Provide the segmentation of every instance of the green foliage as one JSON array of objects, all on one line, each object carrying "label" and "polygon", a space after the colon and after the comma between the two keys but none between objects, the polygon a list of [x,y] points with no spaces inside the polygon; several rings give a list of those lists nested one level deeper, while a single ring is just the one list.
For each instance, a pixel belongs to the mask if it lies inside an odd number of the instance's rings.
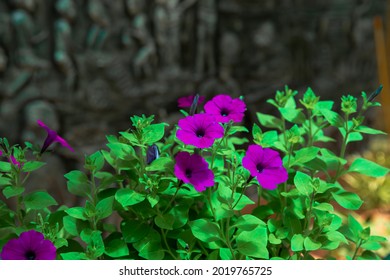
[{"label": "green foliage", "polygon": [[[34,228],[44,233],[56,246],[59,259],[145,259],[149,260],[176,259],[315,259],[318,251],[330,253],[323,258],[333,258],[332,253],[343,247],[349,248],[347,259],[380,259],[378,252],[387,241],[384,237],[372,235],[370,227],[350,214],[362,207],[365,197],[345,188],[343,179],[352,174],[381,178],[389,173],[389,169],[371,160],[359,156],[352,161],[346,159],[350,142],[363,141],[365,136],[385,133],[364,124],[364,113],[370,108],[379,105],[362,94],[362,102],[350,95],[342,97],[340,106],[334,106],[335,101],[321,100],[310,87],[297,99],[298,92],[286,87],[266,102],[274,107],[277,113],[273,115],[256,112],[257,120],[250,130],[245,126],[231,122],[223,124],[224,136],[216,140],[211,148],[200,149],[185,145],[176,138],[177,126],[169,131],[166,123],[154,123],[154,116],[133,116],[128,130],[107,136],[107,147],[84,157],[83,170],[72,170],[64,175],[69,193],[82,197],[81,205],[58,205],[55,199],[44,190],[27,192],[25,186],[30,174],[46,167],[38,146],[28,142],[25,147],[11,146],[5,138],[0,139],[0,188],[6,200],[13,199],[17,205],[13,208],[0,200],[0,240],[0,248],[9,240],[27,229]],[[242,164],[248,142],[278,151],[289,178],[274,190],[263,189],[258,182]],[[193,185],[179,180],[175,175],[176,153],[185,151],[203,156],[214,175],[215,185],[202,192],[196,191]],[[147,162],[147,148],[155,144],[161,153],[153,162]],[[339,134],[336,141],[327,134],[329,126]],[[11,155],[15,157],[17,163],[11,160]],[[328,142],[326,149],[321,142]],[[339,112],[333,107],[342,107]],[[184,117],[189,114],[183,110]]]}]

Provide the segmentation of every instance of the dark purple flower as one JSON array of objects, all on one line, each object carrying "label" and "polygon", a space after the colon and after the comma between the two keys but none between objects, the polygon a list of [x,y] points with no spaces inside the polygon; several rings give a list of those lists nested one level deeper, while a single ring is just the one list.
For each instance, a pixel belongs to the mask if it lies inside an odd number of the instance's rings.
[{"label": "dark purple flower", "polygon": [[270,148],[264,148],[259,145],[250,145],[242,161],[243,167],[250,171],[251,176],[256,177],[258,181],[263,188],[271,190],[276,189],[278,184],[285,182],[288,178],[288,173],[284,167],[281,159],[279,153],[275,151]]},{"label": "dark purple flower", "polygon": [[42,121],[38,120],[37,122],[39,126],[43,127],[47,132],[48,134],[43,145],[41,151],[41,155],[52,143],[57,142],[58,142],[63,146],[67,148],[71,151],[74,152],[74,149],[68,144],[66,140],[65,140],[57,134],[57,132],[51,129],[45,124]]},{"label": "dark purple flower", "polygon": [[[188,96],[182,97],[178,99],[178,107],[183,108],[190,108],[193,103],[194,99],[196,95],[192,95]],[[203,96],[199,96],[198,103],[199,104],[203,103],[205,99],[205,97]]]},{"label": "dark purple flower", "polygon": [[192,145],[198,148],[207,148],[212,146],[216,138],[222,138],[224,134],[224,130],[222,126],[215,121],[214,117],[206,114],[196,114],[193,116],[188,116],[178,122],[179,129],[176,134],[177,138],[187,145]]},{"label": "dark purple flower", "polygon": [[147,156],[146,154],[147,159],[147,163],[148,165],[152,163],[155,160],[159,158],[159,150],[157,146],[158,145],[152,144],[154,145],[149,146],[147,150]]},{"label": "dark purple flower", "polygon": [[187,152],[180,152],[175,156],[176,163],[174,167],[174,173],[176,177],[186,183],[192,184],[197,191],[200,192],[205,191],[206,187],[210,187],[214,185],[214,176],[213,172],[209,169],[208,164],[204,158],[197,154],[192,155]]},{"label": "dark purple flower", "polygon": [[228,95],[216,95],[213,99],[209,101],[205,104],[204,109],[206,113],[215,116],[217,122],[226,123],[232,120],[232,121],[237,122],[241,122],[244,116],[244,113],[246,109],[246,105],[241,99],[237,98],[233,99]]},{"label": "dark purple flower", "polygon": [[0,258],[3,260],[52,260],[56,259],[56,249],[52,242],[48,240],[45,240],[43,234],[34,230],[29,230],[31,231],[24,232],[17,238],[9,240],[4,246],[1,252]]}]

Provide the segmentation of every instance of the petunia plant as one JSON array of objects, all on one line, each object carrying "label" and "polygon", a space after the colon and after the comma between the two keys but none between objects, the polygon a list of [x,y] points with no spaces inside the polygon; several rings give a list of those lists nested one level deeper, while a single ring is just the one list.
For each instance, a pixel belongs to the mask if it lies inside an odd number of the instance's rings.
[{"label": "petunia plant", "polygon": [[[258,121],[249,125],[243,123],[245,114],[249,114],[244,97],[233,97],[227,94],[218,94],[209,100],[197,94],[179,99],[178,104],[184,116],[175,124],[155,123],[154,116],[133,116],[128,130],[107,136],[106,148],[85,156],[84,170],[73,170],[65,174],[68,191],[83,201],[80,205],[59,205],[45,190],[30,192],[24,188],[30,173],[44,166],[45,154],[49,152],[48,147],[57,142],[74,153],[70,144],[38,119],[37,124],[46,130],[48,135],[42,146],[25,143],[25,148],[18,145],[10,146],[6,138],[0,140],[0,187],[5,201],[0,203],[0,239],[1,259],[154,259],[197,260],[302,259],[333,258],[335,251],[346,252],[341,259],[380,259],[376,252],[388,241],[384,237],[372,235],[371,230],[354,211],[358,210],[365,201],[343,185],[343,175],[354,172],[373,177],[385,176],[390,170],[360,156],[350,163],[346,159],[351,142],[363,141],[366,134],[384,134],[379,130],[366,126],[364,116],[367,110],[380,104],[373,101],[380,89],[368,97],[363,91],[361,99],[350,95],[341,97],[341,104],[322,100],[309,88],[301,95],[286,86],[263,106],[275,106],[277,115],[255,112]],[[338,142],[328,132],[337,130]]]}]

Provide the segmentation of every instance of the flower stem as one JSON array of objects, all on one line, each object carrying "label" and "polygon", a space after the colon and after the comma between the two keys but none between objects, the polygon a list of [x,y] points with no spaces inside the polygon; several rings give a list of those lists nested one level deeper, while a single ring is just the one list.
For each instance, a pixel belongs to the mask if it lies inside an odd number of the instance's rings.
[{"label": "flower stem", "polygon": [[166,212],[173,202],[177,195],[179,190],[181,187],[183,183],[183,181],[181,180],[179,180],[179,183],[175,192],[171,199],[164,210],[163,210],[162,214],[164,214]]},{"label": "flower stem", "polygon": [[308,116],[309,125],[308,130],[308,142],[307,147],[309,147],[313,146],[313,136],[315,135],[312,135],[312,113],[311,109],[309,109],[307,110]]},{"label": "flower stem", "polygon": [[164,243],[167,249],[166,252],[168,252],[173,258],[173,259],[177,260],[177,258],[175,254],[171,251],[171,245],[170,247],[167,241],[166,234],[165,230],[161,228],[161,231]]}]

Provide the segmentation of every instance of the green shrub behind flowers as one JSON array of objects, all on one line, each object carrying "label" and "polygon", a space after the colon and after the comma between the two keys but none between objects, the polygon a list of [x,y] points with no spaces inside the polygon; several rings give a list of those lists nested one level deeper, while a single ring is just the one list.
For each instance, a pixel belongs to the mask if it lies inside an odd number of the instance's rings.
[{"label": "green shrub behind flowers", "polygon": [[[364,113],[371,107],[380,106],[364,93],[359,99],[349,95],[342,97],[340,111],[336,113],[334,101],[322,101],[310,88],[299,98],[297,92],[285,87],[284,91],[277,91],[275,98],[268,100],[268,105],[277,107],[278,115],[256,114],[259,121],[249,128],[241,125],[246,108],[245,99],[231,97],[224,94],[216,96],[202,107],[203,98],[196,96],[181,100],[181,107],[191,107],[181,110],[184,118],[168,129],[167,123],[155,123],[153,116],[132,116],[129,130],[107,136],[107,148],[86,156],[83,170],[73,170],[65,175],[68,190],[71,194],[84,198],[85,203],[79,206],[59,206],[52,196],[45,191],[29,192],[24,185],[30,173],[39,168],[45,168],[42,159],[47,148],[54,141],[70,149],[66,141],[44,126],[51,138],[45,141],[45,150],[28,143],[24,148],[17,145],[10,146],[5,138],[1,139],[2,159],[0,166],[0,186],[6,200],[16,200],[16,208],[5,202],[0,202],[0,248],[23,232],[34,229],[41,233],[57,247],[57,259],[313,259],[319,250],[332,251],[344,246],[351,246],[353,254],[343,257],[347,259],[380,259],[375,252],[388,241],[383,237],[371,235],[370,228],[359,223],[352,212],[359,209],[364,201],[356,194],[346,190],[339,181],[345,174],[358,173],[373,177],[384,177],[390,170],[360,156],[347,164],[348,143],[364,140],[365,134],[383,134],[379,131],[364,125]],[[326,132],[333,128],[340,133],[340,148],[336,151],[329,150],[324,143],[334,141]],[[249,197],[247,188],[256,188],[255,197]]]}]

